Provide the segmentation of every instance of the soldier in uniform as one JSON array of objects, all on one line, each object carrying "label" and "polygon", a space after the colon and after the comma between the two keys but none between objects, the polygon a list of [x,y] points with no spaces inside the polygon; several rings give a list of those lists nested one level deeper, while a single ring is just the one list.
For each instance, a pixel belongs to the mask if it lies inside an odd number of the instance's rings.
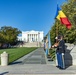
[{"label": "soldier in uniform", "polygon": [[57,67],[61,69],[65,69],[64,54],[65,54],[65,43],[63,39],[63,36],[61,35],[59,35],[56,40],[58,41],[51,47],[56,47],[56,53],[57,63]]},{"label": "soldier in uniform", "polygon": [[62,35],[58,36],[59,42],[57,53],[58,51],[59,54],[59,68],[61,69],[65,69],[65,64],[64,60],[65,48],[65,43],[63,39],[63,36]]},{"label": "soldier in uniform", "polygon": [[54,48],[55,48],[56,52],[56,67],[60,68],[58,67],[60,67],[59,58],[59,51],[58,53],[59,49],[58,47],[59,45],[59,41],[57,36],[56,39],[55,37],[56,43],[51,47]]}]

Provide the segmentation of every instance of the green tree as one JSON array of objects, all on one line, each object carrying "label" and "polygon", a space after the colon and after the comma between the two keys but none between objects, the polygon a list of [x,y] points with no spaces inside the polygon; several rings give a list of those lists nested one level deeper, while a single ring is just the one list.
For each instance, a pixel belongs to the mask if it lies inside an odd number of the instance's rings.
[{"label": "green tree", "polygon": [[[64,38],[66,42],[69,42],[69,43],[74,43],[76,40],[75,38],[76,38],[76,0],[68,0],[69,1],[63,4],[61,7],[63,12],[64,12],[67,17],[69,19],[72,25],[72,28],[69,30],[65,26],[65,25],[61,24],[61,22],[57,20],[55,22],[51,30],[51,36],[52,38],[51,38],[53,40],[55,36],[57,36],[57,35],[55,35],[56,32],[57,32],[58,29],[58,34],[61,34],[64,35]],[[55,29],[56,29],[56,30]],[[55,31],[54,30],[55,30]],[[53,34],[54,33],[54,34]]]},{"label": "green tree", "polygon": [[10,44],[14,43],[17,39],[18,34],[20,34],[22,32],[16,28],[15,28],[8,26],[3,26],[2,28],[1,26],[0,33],[1,42],[4,43],[10,43]]}]

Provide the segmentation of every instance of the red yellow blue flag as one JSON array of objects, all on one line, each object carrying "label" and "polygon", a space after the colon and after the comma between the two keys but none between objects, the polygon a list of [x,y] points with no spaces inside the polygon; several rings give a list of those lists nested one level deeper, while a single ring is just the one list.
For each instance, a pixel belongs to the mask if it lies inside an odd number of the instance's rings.
[{"label": "red yellow blue flag", "polygon": [[62,25],[63,23],[69,30],[71,28],[71,24],[67,17],[66,16],[58,6],[57,4],[57,9],[55,18],[56,18],[61,21]]}]

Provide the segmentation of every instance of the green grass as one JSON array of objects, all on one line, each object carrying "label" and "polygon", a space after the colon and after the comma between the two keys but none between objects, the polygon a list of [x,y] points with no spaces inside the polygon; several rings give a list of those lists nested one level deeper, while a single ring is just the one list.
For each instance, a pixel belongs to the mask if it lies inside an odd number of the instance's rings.
[{"label": "green grass", "polygon": [[[28,48],[24,47],[20,47],[22,48],[17,48],[5,49],[0,49],[0,54],[4,52],[5,50],[9,55],[9,64],[20,58],[25,55],[35,50],[36,49],[38,48],[34,47]],[[1,58],[0,60],[1,62]]]}]

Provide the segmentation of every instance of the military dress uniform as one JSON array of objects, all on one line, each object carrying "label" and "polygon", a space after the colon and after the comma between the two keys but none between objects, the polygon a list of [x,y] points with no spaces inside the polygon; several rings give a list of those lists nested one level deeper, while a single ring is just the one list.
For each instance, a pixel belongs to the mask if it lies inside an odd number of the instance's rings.
[{"label": "military dress uniform", "polygon": [[65,67],[64,57],[65,51],[65,44],[64,40],[60,40],[59,44],[57,48],[57,52],[56,50],[57,54],[58,66],[62,69],[66,68]]}]

